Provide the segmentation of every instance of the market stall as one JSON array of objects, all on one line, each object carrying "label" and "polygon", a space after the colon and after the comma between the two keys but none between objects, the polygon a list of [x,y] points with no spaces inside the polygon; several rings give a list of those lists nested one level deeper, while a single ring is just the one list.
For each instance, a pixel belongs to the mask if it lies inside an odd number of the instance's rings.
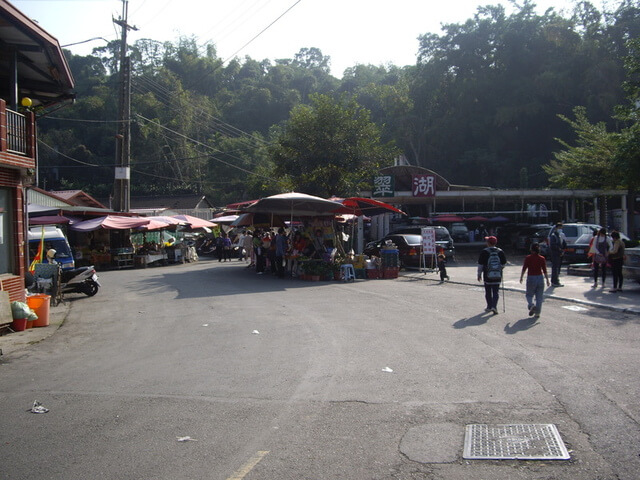
[{"label": "market stall", "polygon": [[139,217],[129,217],[108,215],[72,224],[69,228],[78,234],[76,248],[81,254],[83,259],[100,268],[129,268],[134,266],[134,251],[130,239],[130,229],[148,224],[150,220]]},{"label": "market stall", "polygon": [[[246,207],[236,224],[253,225],[255,218],[249,219],[248,215],[269,215],[273,218],[280,216],[289,220],[289,248],[285,258],[289,274],[303,279],[330,280],[344,278],[344,271],[351,272],[355,278],[392,278],[397,277],[398,266],[383,265],[381,259],[368,259],[363,255],[354,255],[350,247],[345,251],[346,238],[353,239],[353,234],[349,236],[343,233],[336,223],[335,218],[337,214],[359,216],[386,213],[405,214],[393,206],[375,200],[353,197],[347,199],[337,198],[327,200],[322,198],[295,192],[262,198]],[[266,240],[260,239],[254,244],[263,249],[271,248],[272,236],[268,235]],[[272,229],[274,221],[270,221],[268,231]],[[371,274],[367,274],[365,270],[372,270]]]}]

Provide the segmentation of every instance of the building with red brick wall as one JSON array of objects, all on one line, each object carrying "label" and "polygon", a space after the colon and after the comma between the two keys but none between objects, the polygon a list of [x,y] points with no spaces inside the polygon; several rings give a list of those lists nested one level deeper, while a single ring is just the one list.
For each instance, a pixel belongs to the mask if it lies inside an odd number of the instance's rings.
[{"label": "building with red brick wall", "polygon": [[37,117],[45,115],[52,110],[73,101],[74,81],[58,41],[6,0],[0,0],[0,231],[0,289],[8,291],[11,300],[24,299],[24,276],[27,268],[25,255],[26,249],[26,187],[33,183],[37,165],[36,126]]}]

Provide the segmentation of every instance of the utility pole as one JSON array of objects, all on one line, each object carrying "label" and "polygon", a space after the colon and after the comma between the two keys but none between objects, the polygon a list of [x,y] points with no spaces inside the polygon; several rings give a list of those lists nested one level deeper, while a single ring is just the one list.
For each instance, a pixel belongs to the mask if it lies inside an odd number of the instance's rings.
[{"label": "utility pole", "polygon": [[116,161],[114,191],[114,211],[128,212],[130,208],[130,108],[131,76],[131,61],[128,54],[127,37],[128,29],[137,30],[136,26],[131,26],[127,24],[128,8],[128,0],[122,0],[123,6],[123,13],[120,19],[112,21],[121,27],[122,31],[120,50],[120,64],[119,121],[118,132],[116,136]]}]

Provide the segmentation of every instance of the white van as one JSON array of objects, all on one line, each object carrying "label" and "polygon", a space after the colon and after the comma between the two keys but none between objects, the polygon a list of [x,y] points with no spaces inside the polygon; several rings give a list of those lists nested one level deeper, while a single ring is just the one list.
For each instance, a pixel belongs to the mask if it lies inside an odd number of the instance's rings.
[{"label": "white van", "polygon": [[[53,226],[44,226],[44,256],[43,263],[46,263],[46,253],[50,248],[56,250],[55,260],[60,264],[63,270],[67,270],[75,268],[75,263],[71,248],[65,235],[60,228]],[[29,254],[30,262],[34,258],[37,253],[42,236],[42,226],[34,226],[29,228],[28,234]]]}]

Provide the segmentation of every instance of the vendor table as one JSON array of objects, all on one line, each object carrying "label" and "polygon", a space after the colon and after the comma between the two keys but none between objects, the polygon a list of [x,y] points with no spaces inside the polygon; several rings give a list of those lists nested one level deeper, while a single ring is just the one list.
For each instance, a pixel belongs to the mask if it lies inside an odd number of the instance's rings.
[{"label": "vendor table", "polygon": [[121,254],[113,255],[113,263],[114,267],[119,269],[124,268],[132,268],[134,265],[134,257],[133,253],[123,253]]},{"label": "vendor table", "polygon": [[166,253],[147,253],[145,256],[145,264],[148,265],[160,261],[165,262],[168,258]]},{"label": "vendor table", "polygon": [[111,254],[107,253],[90,253],[91,264],[98,268],[102,268],[111,266]]}]

